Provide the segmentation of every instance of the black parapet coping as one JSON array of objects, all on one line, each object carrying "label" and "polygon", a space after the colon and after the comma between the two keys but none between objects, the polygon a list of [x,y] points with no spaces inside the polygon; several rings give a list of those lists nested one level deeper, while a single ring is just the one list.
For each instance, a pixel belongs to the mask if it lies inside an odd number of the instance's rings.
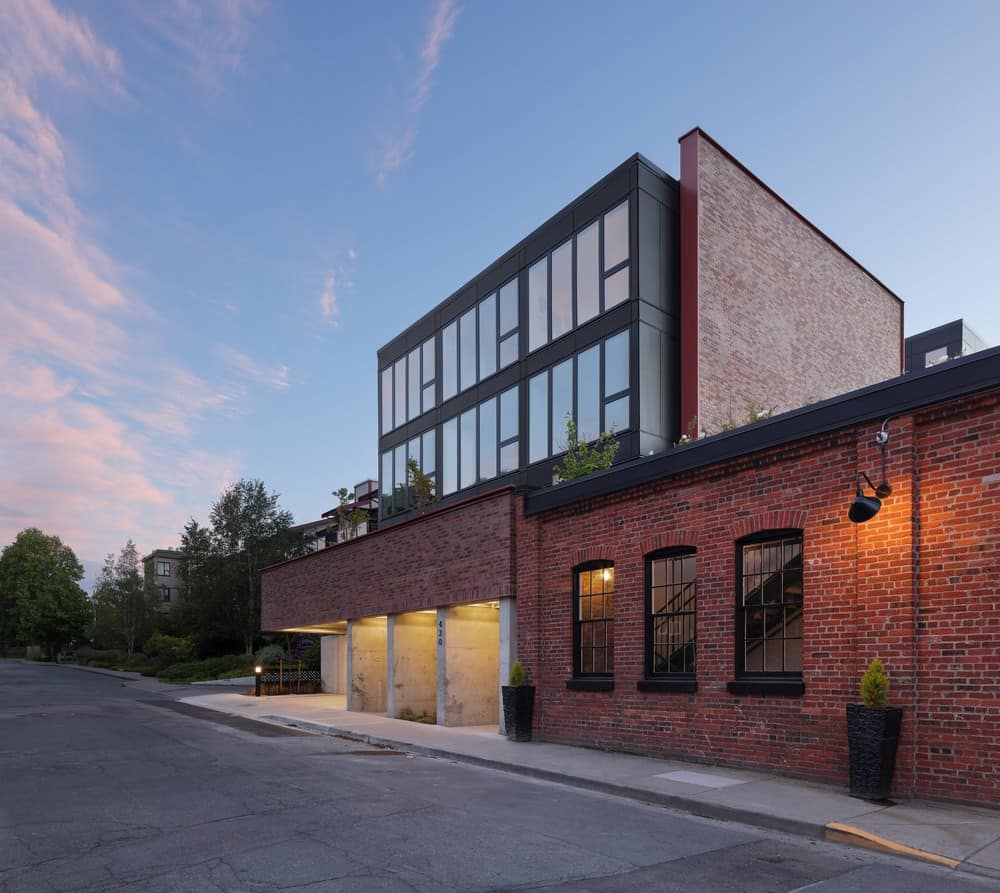
[{"label": "black parapet coping", "polygon": [[748,455],[842,429],[915,411],[1000,387],[1000,348],[993,348],[928,369],[901,376],[814,404],[732,431],[710,437],[651,456],[637,459],[581,479],[527,493],[525,497],[525,515],[542,513]]}]

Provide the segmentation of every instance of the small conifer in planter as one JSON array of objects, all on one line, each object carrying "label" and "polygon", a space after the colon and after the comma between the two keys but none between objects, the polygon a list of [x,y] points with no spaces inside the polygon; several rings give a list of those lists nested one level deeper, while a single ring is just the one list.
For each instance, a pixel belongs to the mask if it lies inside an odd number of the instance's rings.
[{"label": "small conifer in planter", "polygon": [[526,684],[525,672],[520,661],[516,659],[511,667],[508,685],[501,687],[505,730],[506,737],[510,740],[522,742],[531,740],[535,691],[534,686]]},{"label": "small conifer in planter", "polygon": [[888,799],[894,770],[903,709],[888,707],[888,679],[881,661],[876,658],[871,663],[861,679],[860,691],[862,704],[847,704],[847,721],[850,768],[850,795],[870,800]]}]

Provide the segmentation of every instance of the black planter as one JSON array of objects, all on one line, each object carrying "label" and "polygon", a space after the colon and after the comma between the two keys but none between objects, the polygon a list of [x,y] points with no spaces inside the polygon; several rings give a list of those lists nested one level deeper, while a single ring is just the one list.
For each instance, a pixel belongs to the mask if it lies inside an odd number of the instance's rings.
[{"label": "black planter", "polygon": [[503,711],[506,736],[509,740],[520,742],[530,741],[532,736],[533,713],[535,693],[535,686],[502,686],[502,695]]},{"label": "black planter", "polygon": [[902,708],[873,708],[851,703],[847,708],[847,721],[850,767],[850,795],[869,800],[883,800],[888,798],[895,765],[902,715]]}]

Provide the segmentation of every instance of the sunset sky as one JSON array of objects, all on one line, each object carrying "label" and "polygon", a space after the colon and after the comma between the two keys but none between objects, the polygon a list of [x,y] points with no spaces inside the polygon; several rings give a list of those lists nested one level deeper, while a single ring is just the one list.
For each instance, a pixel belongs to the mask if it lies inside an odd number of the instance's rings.
[{"label": "sunset sky", "polygon": [[[175,545],[188,518],[204,519],[223,486],[241,477],[262,478],[301,523],[333,506],[332,490],[376,475],[376,350],[626,157],[639,150],[672,174],[679,174],[677,137],[698,124],[904,299],[907,335],[963,316],[991,346],[1000,343],[1000,52],[1000,3],[649,3],[266,2],[262,0],[0,0],[0,547],[29,525],[61,536],[91,568],[131,537],[142,551]],[[866,320],[843,321],[864,340]]]}]

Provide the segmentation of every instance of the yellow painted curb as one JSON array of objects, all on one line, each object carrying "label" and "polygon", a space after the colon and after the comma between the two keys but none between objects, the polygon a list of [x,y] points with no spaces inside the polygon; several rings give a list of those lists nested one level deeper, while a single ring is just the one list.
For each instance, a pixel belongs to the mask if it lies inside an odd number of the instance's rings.
[{"label": "yellow painted curb", "polygon": [[830,840],[855,843],[874,849],[898,855],[910,857],[946,866],[953,869],[961,865],[960,861],[897,843],[853,826],[835,822],[826,824],[826,839]]}]

